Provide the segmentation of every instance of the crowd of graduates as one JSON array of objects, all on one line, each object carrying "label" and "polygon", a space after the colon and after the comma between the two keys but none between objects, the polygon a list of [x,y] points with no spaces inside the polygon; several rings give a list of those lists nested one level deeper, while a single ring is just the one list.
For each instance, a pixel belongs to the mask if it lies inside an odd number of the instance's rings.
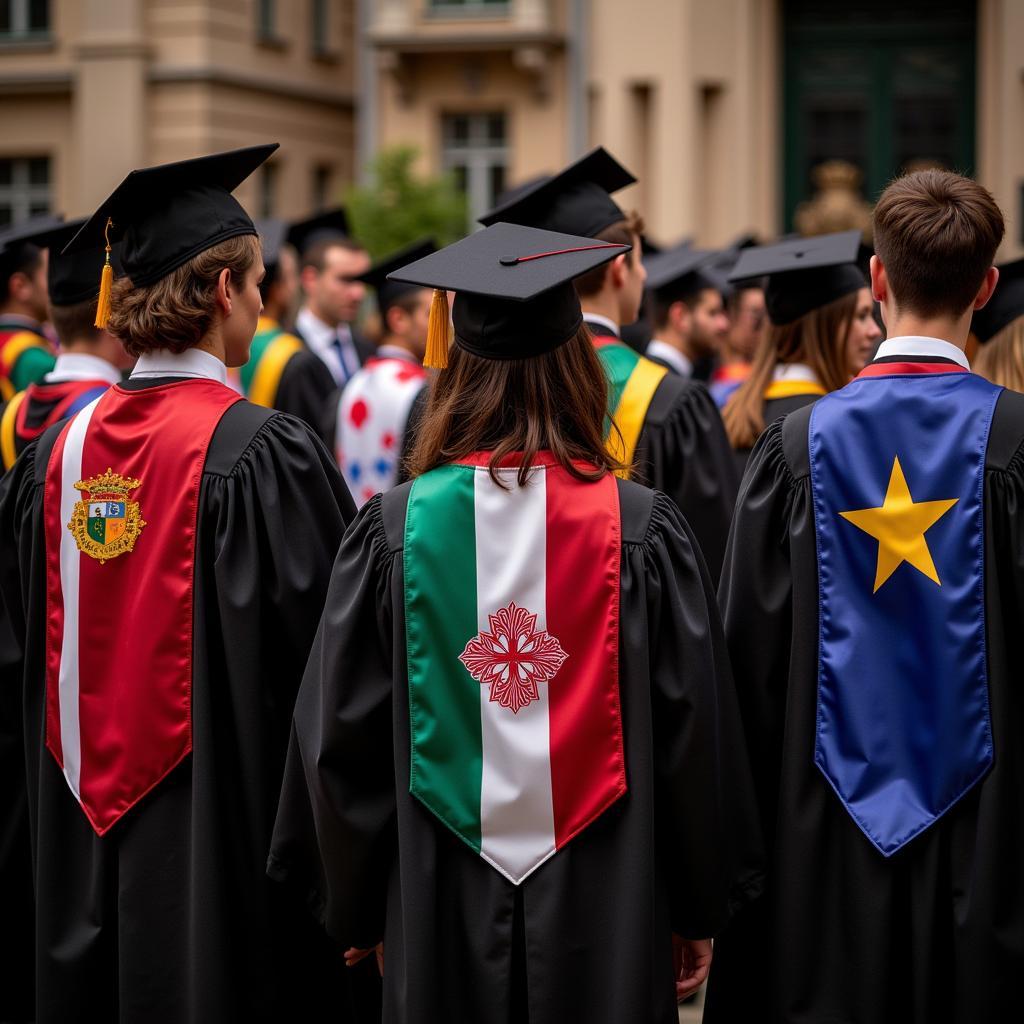
[{"label": "crowd of graduates", "polygon": [[747,235],[722,249],[655,245],[659,228],[612,197],[636,179],[604,148],[506,194],[465,239],[445,248],[422,238],[374,263],[338,208],[295,222],[252,220],[230,193],[277,148],[269,144],[131,172],[91,217],[41,219],[0,232],[0,888],[10,942],[0,975],[2,1021],[342,1020],[477,1024],[668,1022],[708,978],[707,1022],[915,1022],[1009,1020],[1024,959],[1024,752],[1016,625],[1024,600],[1024,261],[993,268],[1003,217],[984,188],[951,172],[921,171],[893,181],[876,206],[873,249],[859,231],[765,241]]}]

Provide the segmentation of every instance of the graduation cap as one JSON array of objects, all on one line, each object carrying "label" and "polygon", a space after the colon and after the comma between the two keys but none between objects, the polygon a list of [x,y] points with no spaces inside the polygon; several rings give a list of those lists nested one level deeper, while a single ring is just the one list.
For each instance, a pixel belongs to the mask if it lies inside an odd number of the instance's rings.
[{"label": "graduation cap", "polygon": [[255,221],[255,226],[261,241],[262,257],[264,265],[268,275],[275,269],[278,263],[281,250],[287,242],[287,238],[290,228],[289,222],[276,218],[263,218]]},{"label": "graduation cap", "polygon": [[[137,287],[154,284],[198,254],[229,238],[256,234],[255,225],[231,192],[278,148],[277,143],[244,148],[132,171],[86,222],[62,252],[69,254],[104,247],[108,254],[113,243],[121,241],[120,259],[125,273]],[[108,263],[102,270],[96,326],[105,326],[109,310],[109,291],[113,273]]]},{"label": "graduation cap", "polygon": [[579,300],[571,281],[632,248],[591,238],[547,231],[501,222],[398,270],[392,271],[387,278],[435,289],[431,310],[425,366],[442,368],[447,365],[448,327],[447,289],[457,292],[452,313],[456,343],[474,355],[493,360],[525,359],[552,351],[573,338],[583,322]]},{"label": "graduation cap", "polygon": [[0,281],[5,282],[34,256],[38,254],[39,249],[45,246],[34,240],[36,236],[62,224],[62,218],[57,216],[39,216],[6,229],[0,233]]},{"label": "graduation cap", "polygon": [[374,287],[382,319],[386,317],[387,311],[404,296],[422,290],[422,285],[398,280],[387,280],[390,274],[430,255],[438,251],[435,238],[426,238],[418,241],[389,256],[375,264],[367,271],[355,279]]},{"label": "graduation cap", "polygon": [[971,329],[981,343],[989,341],[1004,328],[1020,316],[1024,316],[1024,258],[999,266],[1000,275],[996,288],[987,304],[973,313]]},{"label": "graduation cap", "polygon": [[689,298],[708,288],[713,288],[721,291],[727,284],[715,270],[712,261],[716,254],[712,251],[695,249],[685,244],[652,257],[645,264],[647,271],[647,286],[661,303],[669,304]]},{"label": "graduation cap", "polygon": [[744,249],[728,278],[732,283],[766,276],[765,300],[768,317],[774,325],[787,324],[814,310],[866,286],[866,279],[857,264],[862,237],[858,229],[815,237],[786,240],[774,244]]},{"label": "graduation cap", "polygon": [[557,232],[570,233],[580,236],[593,236],[625,218],[623,212],[611,198],[611,194],[635,182],[636,178],[602,147],[598,147],[559,173],[523,187],[509,201],[499,205],[479,219],[481,224],[487,225],[502,222],[524,225]]},{"label": "graduation cap", "polygon": [[293,222],[287,233],[286,241],[295,247],[302,256],[314,245],[324,241],[350,238],[349,222],[344,207],[336,207],[297,222]]},{"label": "graduation cap", "polygon": [[[86,217],[64,222],[34,235],[31,240],[35,245],[49,250],[47,267],[48,289],[50,303],[55,306],[70,306],[97,299],[100,288],[101,276],[105,262],[105,249],[101,246],[64,254],[62,250],[86,223]],[[122,272],[119,256],[120,243],[112,247],[111,260],[115,276],[120,276]]]}]

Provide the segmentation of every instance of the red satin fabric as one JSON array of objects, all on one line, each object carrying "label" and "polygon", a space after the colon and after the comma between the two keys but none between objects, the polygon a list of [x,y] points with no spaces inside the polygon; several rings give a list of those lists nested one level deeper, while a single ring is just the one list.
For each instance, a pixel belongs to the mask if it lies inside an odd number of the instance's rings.
[{"label": "red satin fabric", "polygon": [[47,745],[63,768],[58,687],[65,602],[77,601],[79,622],[79,707],[81,755],[80,803],[97,833],[102,835],[191,752],[191,694],[194,562],[200,482],[209,443],[223,413],[241,397],[220,382],[190,380],[129,392],[115,385],[99,400],[83,446],[82,480],[108,470],[142,482],[128,499],[138,502],[145,524],[132,550],[104,563],[80,552],[79,594],[61,595],[60,540],[68,526],[60,520],[61,458],[68,427],[56,444],[48,467],[45,502],[49,620],[47,639]]},{"label": "red satin fabric", "polygon": [[558,466],[547,470],[547,550],[546,605],[547,628],[571,654],[562,665],[548,692],[552,791],[556,847],[561,848],[627,791],[618,674],[621,523],[616,479],[609,475],[594,483],[579,482]]},{"label": "red satin fabric", "polygon": [[906,362],[875,363],[868,364],[856,377],[867,377],[944,373],[966,373],[970,372],[958,363],[952,362],[924,362],[918,363],[910,361]]}]

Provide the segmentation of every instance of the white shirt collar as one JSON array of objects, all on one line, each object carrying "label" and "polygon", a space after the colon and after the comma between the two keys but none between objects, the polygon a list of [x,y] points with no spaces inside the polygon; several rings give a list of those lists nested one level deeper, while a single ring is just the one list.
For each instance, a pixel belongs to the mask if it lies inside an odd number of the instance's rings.
[{"label": "white shirt collar", "polygon": [[56,383],[87,380],[102,380],[115,385],[121,381],[121,372],[105,359],[88,353],[65,352],[58,355],[54,369],[44,377],[44,383]]},{"label": "white shirt collar", "polygon": [[583,310],[583,317],[585,321],[603,326],[612,332],[617,337],[621,337],[619,325],[610,319],[602,315]]},{"label": "white shirt collar", "polygon": [[296,327],[311,349],[319,355],[330,347],[336,338],[343,341],[352,339],[349,324],[339,323],[336,327],[332,327],[314,314],[308,306],[303,306],[296,317]]},{"label": "white shirt collar", "polygon": [[398,359],[417,364],[418,360],[407,350],[397,345],[383,344],[378,346],[375,353],[378,358],[385,358]]},{"label": "white shirt collar", "polygon": [[227,385],[227,367],[216,356],[196,348],[191,348],[180,354],[173,353],[168,350],[158,350],[141,355],[131,375],[131,379],[142,379],[173,376],[178,377],[215,380]]},{"label": "white shirt collar", "polygon": [[645,356],[657,358],[672,367],[677,373],[686,378],[692,377],[693,371],[692,361],[682,352],[660,339],[654,338],[647,344]]},{"label": "white shirt collar", "polygon": [[971,366],[964,352],[956,346],[946,341],[935,338],[919,336],[905,336],[888,339],[881,343],[874,358],[897,356],[934,356],[941,357],[954,361],[969,371]]},{"label": "white shirt collar", "polygon": [[790,363],[786,364],[780,363],[773,368],[773,380],[801,381],[818,382],[817,376],[811,368],[805,364],[799,363]]}]

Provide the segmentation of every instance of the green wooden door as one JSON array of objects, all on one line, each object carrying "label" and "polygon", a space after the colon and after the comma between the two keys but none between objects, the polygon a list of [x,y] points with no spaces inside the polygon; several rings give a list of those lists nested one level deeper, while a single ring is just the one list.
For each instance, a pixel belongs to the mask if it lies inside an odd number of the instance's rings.
[{"label": "green wooden door", "polygon": [[970,175],[974,164],[974,126],[976,5],[974,0],[887,0],[783,0],[785,60],[784,101],[784,221],[789,231],[797,204],[813,194],[811,170],[826,159],[840,158],[851,162],[863,172],[863,195],[873,202],[890,178],[916,160],[929,160]]}]

